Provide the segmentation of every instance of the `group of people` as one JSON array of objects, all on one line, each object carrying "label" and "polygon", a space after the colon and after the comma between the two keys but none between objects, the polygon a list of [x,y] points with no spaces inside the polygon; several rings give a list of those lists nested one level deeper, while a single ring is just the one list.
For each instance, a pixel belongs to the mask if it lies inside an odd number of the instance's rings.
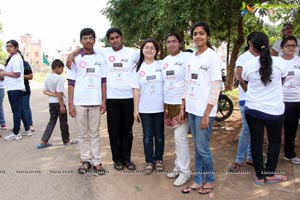
[{"label": "group of people", "polygon": [[[19,49],[19,45],[17,41],[13,40],[6,41],[6,49],[9,54],[9,56],[5,63],[5,67],[1,68],[0,73],[0,121],[2,130],[7,130],[3,105],[4,93],[5,87],[7,92],[9,101],[13,115],[13,128],[10,134],[4,137],[4,140],[9,141],[22,139],[22,136],[32,136],[32,134],[35,130],[33,126],[32,113],[31,114],[30,101],[31,91],[29,82],[33,77],[33,73],[31,68],[28,62],[24,60],[24,58]],[[21,134],[20,131],[21,122],[23,122],[24,128],[25,129]]]},{"label": "group of people", "polygon": [[[300,165],[300,159],[296,156],[295,147],[295,141],[300,115],[300,75],[299,40],[293,36],[293,25],[289,23],[285,23],[282,29],[283,37],[274,43],[270,49],[268,37],[264,33],[258,32],[253,32],[248,35],[247,40],[247,46],[244,53],[240,56],[236,62],[236,72],[239,82],[239,100],[240,110],[242,117],[242,128],[235,162],[230,166],[230,172],[237,172],[246,158],[246,163],[254,166],[256,174],[254,180],[257,185],[262,185],[265,183],[277,183],[285,181],[289,178],[283,174],[279,173],[276,169],[280,151],[282,127],[284,131],[284,159],[296,165]],[[263,152],[264,136],[265,128],[267,133],[267,152],[265,162],[263,158]]]},{"label": "group of people", "polygon": [[[105,34],[111,47],[95,48],[96,36],[94,29],[85,28],[80,31],[80,40],[82,47],[72,52],[67,58],[68,102],[68,114],[75,119],[78,128],[81,164],[77,172],[84,175],[93,167],[94,171],[100,175],[107,173],[102,165],[100,146],[100,131],[101,115],[107,112],[107,124],[114,170],[135,170],[137,165],[130,159],[133,139],[132,128],[134,121],[142,123],[145,164],[143,174],[150,175],[154,170],[159,173],[165,170],[163,160],[165,139],[164,134],[164,126],[172,127],[174,134],[176,156],[173,169],[166,176],[175,180],[172,185],[181,186],[187,183],[191,178],[190,161],[190,153],[187,136],[190,127],[192,135],[195,154],[195,174],[193,183],[182,189],[182,193],[186,194],[196,190],[201,194],[209,194],[215,186],[215,175],[209,143],[213,121],[216,114],[221,82],[221,60],[210,44],[211,31],[208,25],[202,21],[193,25],[191,29],[191,37],[197,50],[193,53],[183,52],[182,39],[177,33],[168,33],[164,41],[169,55],[162,60],[158,60],[159,45],[156,40],[151,38],[144,40],[139,51],[124,46],[122,33],[119,28],[110,28]],[[297,164],[299,160],[295,153],[295,137],[299,120],[300,106],[300,58],[294,55],[299,41],[293,36],[284,37],[280,44],[282,53],[281,57],[271,56],[268,37],[263,32],[252,32],[247,39],[248,49],[237,59],[236,70],[240,83],[240,102],[243,126],[236,159],[229,170],[238,171],[247,153],[247,164],[254,165],[256,174],[254,179],[256,184],[284,182],[288,178],[275,172],[280,149],[281,129],[283,124],[285,132],[285,159]],[[63,83],[63,79],[60,75],[63,71],[64,63],[57,59],[52,62],[52,72],[45,81],[44,94],[49,95],[49,104],[50,120],[37,149],[52,146],[48,141],[59,116],[63,144],[76,144],[77,140],[70,139],[67,121],[67,111]],[[6,70],[0,72],[0,77],[5,77],[9,87],[12,78],[16,79],[12,91],[8,90],[14,116],[14,124],[13,135],[7,136],[17,140],[20,123],[20,106],[16,106],[16,99],[23,95],[23,60],[20,54],[15,52],[6,63]],[[267,161],[264,167],[263,155],[264,129],[268,132],[268,144]],[[17,70],[9,70],[12,66],[18,66]],[[15,46],[11,41],[7,45]],[[26,131],[29,126],[24,126]]]}]

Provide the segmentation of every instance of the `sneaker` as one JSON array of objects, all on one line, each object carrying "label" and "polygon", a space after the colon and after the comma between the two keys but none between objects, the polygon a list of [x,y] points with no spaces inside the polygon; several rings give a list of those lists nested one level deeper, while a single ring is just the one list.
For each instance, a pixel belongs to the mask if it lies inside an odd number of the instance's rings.
[{"label": "sneaker", "polygon": [[300,158],[296,157],[294,157],[290,159],[286,157],[284,157],[285,160],[290,161],[291,161],[291,163],[296,165],[300,165]]},{"label": "sneaker", "polygon": [[4,137],[4,140],[9,141],[15,140],[19,140],[23,138],[22,137],[20,134],[16,135],[13,133],[10,134]]},{"label": "sneaker", "polygon": [[26,130],[28,131],[23,131],[22,134],[22,136],[32,136],[32,134],[31,130]]},{"label": "sneaker", "polygon": [[190,174],[182,173],[180,173],[178,177],[173,183],[174,186],[181,186],[188,182],[190,180],[191,176]]},{"label": "sneaker", "polygon": [[180,172],[180,169],[175,166],[173,170],[171,172],[167,173],[167,177],[171,179],[178,177]]},{"label": "sneaker", "polygon": [[4,124],[1,125],[1,130],[7,130],[7,126]]}]

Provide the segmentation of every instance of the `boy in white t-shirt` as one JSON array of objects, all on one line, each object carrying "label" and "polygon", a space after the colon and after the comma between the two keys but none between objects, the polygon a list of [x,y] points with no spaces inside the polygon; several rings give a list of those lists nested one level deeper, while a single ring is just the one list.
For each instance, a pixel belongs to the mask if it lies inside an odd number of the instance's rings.
[{"label": "boy in white t-shirt", "polygon": [[70,140],[69,135],[69,129],[68,125],[67,112],[65,104],[64,85],[64,79],[60,76],[62,73],[64,68],[64,64],[61,60],[57,59],[52,62],[51,67],[52,67],[52,71],[47,77],[45,81],[43,94],[49,95],[48,96],[50,119],[47,125],[44,133],[41,139],[41,142],[37,146],[38,149],[45,148],[53,145],[48,142],[51,136],[56,124],[59,117],[61,134],[64,145],[70,145],[78,143],[76,139]]}]

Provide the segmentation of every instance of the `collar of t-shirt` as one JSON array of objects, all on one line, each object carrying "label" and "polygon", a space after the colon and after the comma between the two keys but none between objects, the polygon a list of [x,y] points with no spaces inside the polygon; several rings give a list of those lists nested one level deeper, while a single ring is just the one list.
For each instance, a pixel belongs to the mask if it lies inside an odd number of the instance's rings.
[{"label": "collar of t-shirt", "polygon": [[[82,57],[86,55],[91,55],[89,54],[85,54],[85,51],[84,53],[83,48],[80,52],[80,54]],[[96,52],[94,50],[94,48],[92,54],[96,54]]]}]

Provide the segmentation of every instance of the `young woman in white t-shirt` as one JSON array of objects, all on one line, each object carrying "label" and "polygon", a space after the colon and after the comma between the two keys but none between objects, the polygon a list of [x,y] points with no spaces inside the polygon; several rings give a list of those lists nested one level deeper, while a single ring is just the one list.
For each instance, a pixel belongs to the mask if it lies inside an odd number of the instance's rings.
[{"label": "young woman in white t-shirt", "polygon": [[281,56],[286,64],[287,69],[288,73],[283,85],[283,99],[285,106],[284,131],[285,138],[284,147],[284,159],[289,161],[293,164],[300,165],[300,158],[296,156],[295,147],[295,139],[297,131],[300,115],[300,57],[294,55],[296,50],[297,44],[297,39],[293,36],[288,36],[282,40],[281,45],[281,50],[284,55]]},{"label": "young woman in white t-shirt", "polygon": [[[4,79],[8,97],[13,114],[13,128],[12,133],[4,137],[4,140],[10,141],[13,140],[18,140],[22,139],[22,135],[19,133],[20,129],[21,118],[23,117],[23,123],[28,125],[28,120],[26,116],[22,116],[22,99],[25,91],[24,78],[24,59],[19,49],[18,41],[14,40],[9,40],[6,44],[6,49],[9,54],[9,58],[6,60],[5,67],[5,71],[0,71],[0,77]],[[28,127],[26,131],[30,128]]]},{"label": "young woman in white t-shirt", "polygon": [[[251,138],[251,150],[256,174],[254,177],[255,184],[259,185],[263,185],[265,181],[271,184],[286,181],[287,177],[283,175],[277,174],[276,169],[278,158],[280,152],[281,134],[284,110],[282,87],[282,79],[287,75],[284,63],[280,57],[271,57],[270,53],[268,36],[260,31],[250,41],[250,48],[254,51],[259,54],[259,56],[247,62],[243,67],[242,78],[246,81],[248,81],[248,86],[245,99],[246,102],[245,107],[246,119],[249,127]],[[267,131],[268,141],[267,160],[264,168],[263,155],[264,132],[265,128]]]},{"label": "young woman in white t-shirt", "polygon": [[[193,41],[197,48],[197,51],[189,56],[188,59],[186,75],[185,110],[188,114],[188,118],[195,148],[195,163],[196,173],[194,179],[194,183],[182,190],[182,193],[189,193],[197,189],[200,194],[207,194],[211,192],[215,186],[215,178],[213,164],[213,160],[209,145],[210,135],[214,118],[216,116],[218,99],[221,81],[221,61],[216,52],[212,48],[209,42],[210,34],[210,30],[207,24],[201,22],[194,25],[191,30]],[[182,108],[181,116],[183,116],[183,110]]]},{"label": "young woman in white t-shirt", "polygon": [[[142,43],[140,50],[140,57],[135,67],[135,73],[132,74],[132,78],[131,87],[133,88],[134,106],[134,119],[138,122],[142,122],[144,151],[146,163],[143,173],[146,175],[150,175],[155,167],[157,172],[162,172],[164,169],[163,161],[164,145],[164,122],[163,87],[163,82],[161,70],[161,62],[156,59],[159,49],[158,43],[153,39],[147,39]],[[154,146],[153,139],[156,141]]]},{"label": "young woman in white t-shirt", "polygon": [[173,183],[174,186],[179,186],[183,185],[190,179],[191,175],[190,166],[189,168],[190,160],[190,154],[188,140],[187,136],[189,125],[187,120],[187,116],[185,116],[184,120],[180,120],[180,109],[182,102],[182,98],[184,90],[186,69],[186,61],[187,57],[190,53],[181,51],[181,45],[182,41],[179,35],[175,33],[168,33],[166,39],[166,47],[170,55],[164,58],[162,62],[162,74],[164,82],[164,99],[165,125],[171,127],[174,133],[176,158],[175,161],[175,168],[167,174],[167,178],[177,178]]}]

